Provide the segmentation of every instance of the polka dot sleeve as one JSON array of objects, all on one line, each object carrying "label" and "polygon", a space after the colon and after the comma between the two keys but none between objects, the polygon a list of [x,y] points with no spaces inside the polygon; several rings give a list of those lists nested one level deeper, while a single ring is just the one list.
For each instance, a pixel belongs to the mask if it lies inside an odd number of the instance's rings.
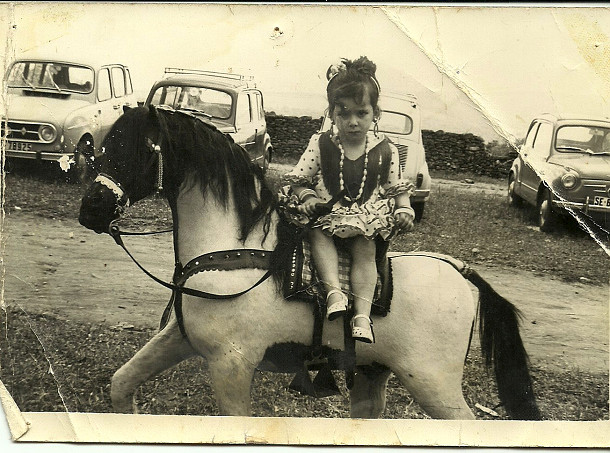
[{"label": "polka dot sleeve", "polygon": [[288,173],[282,176],[282,184],[286,184],[302,186],[312,186],[315,181],[315,177],[321,170],[320,159],[319,134],[315,134],[311,138],[307,147],[296,166]]},{"label": "polka dot sleeve", "polygon": [[415,187],[412,181],[408,178],[403,176],[399,162],[399,154],[396,145],[390,144],[390,148],[392,153],[391,163],[387,182],[382,187],[386,194],[386,197],[391,198],[396,196],[405,192],[413,193]]}]

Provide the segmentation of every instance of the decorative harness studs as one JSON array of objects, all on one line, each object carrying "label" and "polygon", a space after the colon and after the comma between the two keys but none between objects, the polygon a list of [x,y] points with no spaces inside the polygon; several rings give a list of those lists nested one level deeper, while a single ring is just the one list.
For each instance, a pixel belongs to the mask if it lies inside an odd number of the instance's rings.
[{"label": "decorative harness studs", "polygon": [[151,139],[147,137],[146,140],[146,145],[151,153],[156,153],[157,155],[158,166],[157,175],[156,189],[157,193],[161,192],[163,189],[162,180],[163,182],[163,156],[161,150],[161,146],[154,143]]},{"label": "decorative harness studs", "polygon": [[112,191],[116,198],[117,204],[117,209],[120,213],[124,207],[128,207],[130,203],[129,199],[126,195],[125,191],[117,181],[115,181],[111,176],[101,173],[95,178],[94,182],[99,183]]}]

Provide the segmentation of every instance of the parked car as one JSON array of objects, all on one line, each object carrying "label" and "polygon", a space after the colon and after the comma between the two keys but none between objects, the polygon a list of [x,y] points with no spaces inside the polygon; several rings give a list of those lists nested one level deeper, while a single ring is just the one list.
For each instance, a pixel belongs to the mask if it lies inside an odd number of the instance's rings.
[{"label": "parked car", "polygon": [[[411,197],[411,204],[415,212],[415,219],[418,223],[422,219],[426,202],[430,198],[431,179],[426,160],[421,131],[421,115],[416,96],[411,95],[387,94],[380,94],[379,105],[382,111],[378,124],[378,129],[397,147],[400,157],[400,163],[404,174],[412,180],[416,187],[414,193]],[[320,133],[330,129],[332,122],[327,112],[320,129]]]},{"label": "parked car", "polygon": [[508,175],[508,197],[511,204],[518,205],[523,201],[536,207],[538,224],[542,231],[552,231],[562,215],[575,214],[584,215],[603,227],[610,226],[610,121],[598,119],[563,118],[546,114],[534,119],[529,127],[524,144],[520,147],[518,156],[514,161]]},{"label": "parked car", "polygon": [[273,150],[266,125],[262,92],[256,88],[255,80],[241,75],[192,69],[166,68],[164,78],[153,85],[144,105],[166,106],[193,114],[204,121],[208,121],[215,125],[220,131],[229,135],[250,154],[253,161],[266,171],[272,158]]},{"label": "parked car", "polygon": [[10,63],[5,78],[5,84],[8,90],[8,99],[2,119],[2,135],[6,137],[6,158],[33,159],[48,161],[59,161],[64,169],[69,171],[74,180],[83,180],[95,165],[95,158],[101,154],[100,146],[103,139],[123,110],[123,106],[135,106],[137,102],[133,90],[130,72],[127,66],[109,61],[97,62],[87,59],[78,59],[32,56],[27,56]]}]

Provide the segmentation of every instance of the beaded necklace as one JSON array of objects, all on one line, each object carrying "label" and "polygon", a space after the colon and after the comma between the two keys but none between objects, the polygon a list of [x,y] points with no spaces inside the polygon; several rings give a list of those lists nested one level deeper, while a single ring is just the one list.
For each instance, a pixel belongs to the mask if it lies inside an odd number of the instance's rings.
[{"label": "beaded necklace", "polygon": [[[344,198],[348,201],[352,201],[353,202],[358,200],[362,197],[367,177],[368,155],[369,151],[368,146],[368,135],[365,139],[364,157],[365,155],[363,174],[362,180],[359,189],[357,196],[354,199],[345,194]],[[339,173],[340,191],[344,191],[344,185],[343,170],[345,155],[345,151],[341,143],[339,136],[337,134],[337,142],[341,155],[340,154]]]}]

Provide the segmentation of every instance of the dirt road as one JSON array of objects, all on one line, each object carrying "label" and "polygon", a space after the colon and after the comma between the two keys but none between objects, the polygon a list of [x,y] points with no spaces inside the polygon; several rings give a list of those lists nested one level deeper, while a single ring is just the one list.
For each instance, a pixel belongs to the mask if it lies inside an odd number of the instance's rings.
[{"label": "dirt road", "polygon": [[[28,312],[53,314],[69,321],[102,322],[112,326],[156,327],[170,292],[153,282],[138,269],[108,235],[97,235],[73,221],[46,219],[17,211],[5,217],[2,235],[4,266],[3,290],[5,304],[18,306]],[[593,372],[608,372],[608,315],[609,285],[570,284],[508,268],[488,268],[476,266],[477,270],[503,295],[513,302],[524,314],[522,334],[533,365],[562,369],[580,369]],[[171,278],[173,259],[170,234],[126,239],[128,246],[146,268],[156,275],[167,280]]]}]

